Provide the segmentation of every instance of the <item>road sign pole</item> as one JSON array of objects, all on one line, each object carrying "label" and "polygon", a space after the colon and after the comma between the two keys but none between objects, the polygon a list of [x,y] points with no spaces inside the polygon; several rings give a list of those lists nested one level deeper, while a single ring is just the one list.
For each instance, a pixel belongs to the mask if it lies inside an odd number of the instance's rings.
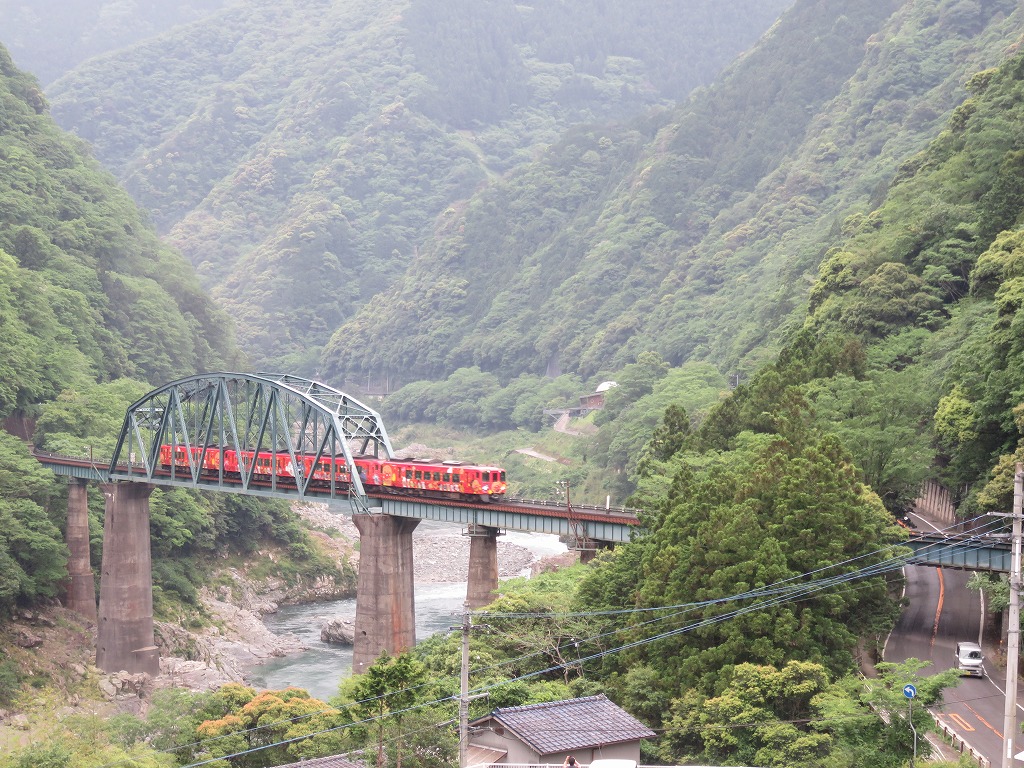
[{"label": "road sign pole", "polygon": [[917,756],[917,746],[918,738],[916,728],[913,723],[913,717],[912,702],[917,693],[916,687],[911,684],[906,684],[903,689],[904,696],[908,699],[908,720],[913,736],[913,752],[910,763],[910,768],[915,768]]},{"label": "road sign pole", "polygon": [[913,735],[913,752],[910,764],[910,768],[915,768],[917,756],[917,740],[918,742],[917,732],[912,719],[912,703],[913,699],[908,699],[908,716],[910,725]]},{"label": "road sign pole", "polygon": [[1018,462],[1015,467],[1012,524],[1012,553],[1009,578],[1009,603],[1007,637],[1006,679],[1003,732],[1004,736],[1004,745],[1001,768],[1011,768],[1014,760],[1015,744],[1019,646],[1020,638],[1019,594],[1021,584],[1021,561],[1022,507],[1024,507],[1024,464]]}]

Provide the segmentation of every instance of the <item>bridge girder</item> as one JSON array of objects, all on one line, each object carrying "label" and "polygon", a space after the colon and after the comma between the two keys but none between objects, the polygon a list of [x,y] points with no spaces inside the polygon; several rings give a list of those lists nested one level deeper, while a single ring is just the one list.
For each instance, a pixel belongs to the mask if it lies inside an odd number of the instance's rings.
[{"label": "bridge girder", "polygon": [[[261,493],[283,491],[285,483],[299,498],[306,498],[313,479],[297,456],[314,456],[314,461],[343,458],[351,471],[352,489],[336,488],[332,472],[328,497],[349,499],[356,512],[367,512],[370,506],[352,458],[359,454],[391,459],[394,453],[380,414],[352,397],[325,384],[295,376],[275,374],[213,373],[185,377],[154,390],[129,407],[108,471],[110,479],[170,483],[214,490]],[[286,462],[294,475],[294,487],[275,472],[259,473],[255,456],[259,454],[277,466],[279,460]],[[239,474],[225,478],[225,453],[231,450],[239,457]],[[217,451],[217,470],[202,472],[201,458],[210,450]],[[161,466],[160,448],[169,444],[173,455],[182,457],[182,461]],[[314,498],[325,499],[321,487]]]}]

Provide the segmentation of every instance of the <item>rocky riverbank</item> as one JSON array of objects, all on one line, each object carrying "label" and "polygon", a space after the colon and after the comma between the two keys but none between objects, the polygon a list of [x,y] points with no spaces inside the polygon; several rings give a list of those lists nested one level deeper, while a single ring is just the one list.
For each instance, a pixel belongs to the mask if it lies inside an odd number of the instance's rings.
[{"label": "rocky riverbank", "polygon": [[[211,689],[228,682],[244,681],[248,671],[266,660],[295,653],[303,649],[303,644],[294,634],[276,635],[265,628],[261,617],[276,612],[280,605],[317,602],[355,595],[353,591],[341,595],[331,584],[287,586],[279,580],[272,579],[257,583],[235,570],[229,570],[231,585],[201,592],[203,603],[213,620],[212,625],[193,633],[178,625],[159,623],[157,630],[161,651],[161,683],[199,690]],[[415,577],[416,583],[457,583],[465,581],[468,568],[470,541],[456,525],[422,523],[413,534]],[[332,553],[339,565],[358,566],[358,533],[350,516],[335,512],[326,504],[305,503],[294,506],[296,511],[310,528],[322,548]],[[540,559],[530,548],[498,539],[498,575],[503,578],[529,574],[556,564]],[[575,560],[575,553],[556,557],[557,567]]]},{"label": "rocky riverbank", "polygon": [[[278,578],[255,579],[239,569],[228,569],[217,578],[216,586],[201,589],[200,596],[210,620],[204,627],[194,628],[175,622],[155,622],[155,634],[161,657],[161,675],[155,679],[126,673],[102,674],[95,667],[95,627],[74,613],[61,608],[16,616],[0,639],[23,655],[33,655],[32,668],[56,681],[61,690],[78,691],[95,685],[104,702],[89,702],[89,694],[69,693],[64,698],[69,711],[143,712],[151,692],[167,686],[209,691],[229,682],[244,682],[254,667],[272,658],[290,656],[303,650],[303,641],[293,634],[277,635],[267,629],[262,618],[277,611],[280,605],[317,602],[355,596],[352,576],[358,563],[358,535],[350,517],[332,512],[326,505],[306,504],[296,507],[322,549],[331,553],[349,581],[320,580],[316,582],[290,585]],[[455,584],[466,581],[470,543],[458,526],[422,523],[414,534],[415,579],[419,583]],[[531,548],[498,539],[499,572],[502,577],[522,575],[574,562],[575,552],[542,559]],[[0,711],[0,736],[6,729],[14,713]]]}]

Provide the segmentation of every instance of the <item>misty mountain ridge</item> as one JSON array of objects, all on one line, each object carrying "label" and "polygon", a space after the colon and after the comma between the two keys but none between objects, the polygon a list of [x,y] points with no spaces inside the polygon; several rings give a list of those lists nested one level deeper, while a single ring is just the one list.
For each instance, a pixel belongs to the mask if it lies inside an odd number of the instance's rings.
[{"label": "misty mountain ridge", "polygon": [[312,14],[306,4],[249,2],[125,51],[87,63],[49,88],[55,119],[92,143],[99,158],[114,171],[168,239],[191,260],[216,298],[237,319],[239,338],[256,366],[310,372],[320,368],[320,350],[337,328],[361,306],[399,279],[430,237],[439,215],[533,158],[573,124],[631,120],[653,108],[666,109],[697,85],[709,83],[727,62],[755,41],[789,2],[602,3],[412,2],[321,3]]}]

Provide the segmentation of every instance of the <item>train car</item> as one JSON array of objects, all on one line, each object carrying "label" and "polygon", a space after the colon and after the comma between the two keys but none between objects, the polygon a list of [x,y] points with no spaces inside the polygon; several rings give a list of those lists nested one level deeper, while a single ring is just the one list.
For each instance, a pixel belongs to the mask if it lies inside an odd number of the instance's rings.
[{"label": "train car", "polygon": [[500,499],[506,494],[507,487],[505,471],[499,467],[472,465],[459,462],[435,462],[411,459],[401,460],[382,460],[370,457],[356,457],[355,461],[363,484],[371,488],[380,488],[387,492],[393,491],[402,495],[414,495],[430,497],[462,499],[472,497],[485,501]]},{"label": "train car", "polygon": [[[369,491],[438,498],[494,500],[503,498],[507,490],[505,469],[494,466],[473,465],[455,461],[387,460],[366,456],[356,456],[353,461],[362,483]],[[173,465],[185,471],[198,464],[203,474],[235,478],[241,476],[240,466],[252,467],[253,477],[269,481],[273,476],[279,484],[294,485],[297,469],[302,476],[311,477],[314,487],[328,488],[333,480],[337,488],[347,488],[351,481],[350,471],[343,457],[325,457],[301,456],[296,460],[302,463],[302,468],[295,467],[287,454],[267,452],[237,452],[229,449],[223,450],[223,466],[219,447],[187,449],[181,446],[162,445],[159,452],[161,466],[168,471]]]},{"label": "train car", "polygon": [[392,487],[415,492],[419,495],[462,498],[475,497],[485,501],[499,499],[506,493],[507,487],[505,471],[499,467],[472,465],[459,462],[437,462],[410,460],[379,462],[383,488]]}]

